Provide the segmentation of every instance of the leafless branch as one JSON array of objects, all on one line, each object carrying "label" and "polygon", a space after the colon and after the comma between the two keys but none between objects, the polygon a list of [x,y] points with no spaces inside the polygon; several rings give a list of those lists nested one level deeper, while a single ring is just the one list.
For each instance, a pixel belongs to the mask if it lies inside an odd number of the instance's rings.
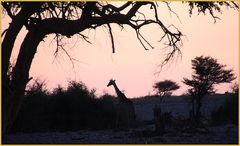
[{"label": "leafless branch", "polygon": [[172,10],[169,4],[171,3],[167,1],[162,1],[167,5],[169,12],[170,10],[170,14],[173,13],[178,19],[180,23],[181,21],[177,13]]},{"label": "leafless branch", "polygon": [[149,50],[147,48],[142,41],[139,36],[139,34],[140,34],[138,29],[134,30],[136,31],[136,34],[137,38],[141,44],[144,48],[145,50]]},{"label": "leafless branch", "polygon": [[84,35],[79,32],[80,33],[76,33],[79,35],[87,42],[90,44],[92,44],[88,39],[88,37]]},{"label": "leafless branch", "polygon": [[220,21],[220,18],[214,15],[212,10],[209,9],[209,12],[213,19],[214,19],[214,23],[216,23],[216,19],[219,19]]},{"label": "leafless branch", "polygon": [[56,35],[53,40],[57,39],[56,40],[57,46],[55,51],[54,54],[55,58],[56,58],[58,54],[60,44],[59,46],[60,39],[59,41],[59,34],[56,34]]},{"label": "leafless branch", "polygon": [[[166,64],[170,60],[171,60],[176,53],[180,52],[179,45],[181,41],[182,33],[177,29],[172,30],[168,27],[166,27],[158,17],[157,5],[153,2],[128,2],[121,7],[114,7],[109,4],[105,5],[105,9],[112,12],[104,12],[104,4],[96,2],[92,3],[88,2],[87,3],[81,4],[85,6],[79,8],[83,12],[78,12],[82,14],[79,19],[73,20],[68,20],[67,18],[63,19],[58,18],[59,14],[60,15],[56,9],[61,9],[59,4],[58,7],[54,7],[51,9],[52,13],[57,12],[57,18],[52,18],[41,20],[41,22],[37,22],[39,28],[43,29],[46,34],[53,33],[62,34],[60,35],[70,37],[75,34],[81,32],[86,29],[94,29],[100,26],[107,26],[109,32],[112,45],[112,52],[115,53],[115,45],[114,38],[110,24],[114,23],[121,27],[124,25],[129,25],[135,30],[137,38],[145,50],[147,50],[150,48],[154,48],[148,40],[141,33],[142,28],[147,25],[152,24],[156,25],[160,27],[164,34],[160,37],[159,41],[165,40],[167,41],[166,45],[171,48],[171,49],[167,57],[162,64]],[[150,5],[151,9],[150,10],[154,12],[154,18],[148,18],[138,10],[145,5]],[[124,14],[117,12],[126,8],[131,5],[132,5],[128,11]],[[87,37],[81,34],[79,34],[84,40],[90,43]],[[60,45],[58,42],[57,45],[58,47],[55,54],[56,55],[59,49],[61,49]],[[87,4],[88,8],[93,11],[86,11],[85,4]],[[138,18],[137,14],[143,15],[143,18]],[[51,3],[47,5],[51,8]],[[54,24],[58,24],[57,26]],[[84,15],[85,17],[81,16]],[[59,38],[56,39],[59,40]]]},{"label": "leafless branch", "polygon": [[66,49],[65,49],[63,44],[62,44],[64,36],[59,35],[61,34],[55,34],[57,35],[53,38],[57,40],[56,41],[57,47],[55,51],[54,56],[55,57],[53,61],[54,63],[54,61],[58,55],[59,51],[60,50],[61,50],[66,54],[70,61],[72,65],[73,70],[75,68],[74,61],[78,61],[79,62],[78,60],[72,57],[71,56]]},{"label": "leafless branch", "polygon": [[144,38],[140,32],[140,30],[138,34],[149,46],[153,49],[155,48]]},{"label": "leafless branch", "polygon": [[[129,25],[135,29],[137,36],[138,39],[144,48],[147,50],[147,48],[144,44],[142,40],[144,40],[152,49],[153,47],[140,33],[140,31],[141,27],[142,27],[149,24],[157,24],[162,29],[164,33],[162,37],[160,38],[159,42],[166,38],[168,43],[167,44],[166,43],[167,47],[171,47],[171,51],[167,54],[165,59],[164,60],[161,64],[160,67],[164,66],[167,63],[173,58],[176,53],[181,55],[181,50],[180,52],[179,45],[181,44],[181,40],[182,34],[174,25],[171,25],[168,27],[165,26],[162,22],[158,17],[158,14],[156,5],[152,2],[149,2],[147,3],[151,5],[151,7],[154,11],[155,16],[155,20],[149,19],[139,19],[135,20],[131,19],[129,23]],[[174,27],[176,31],[174,32],[168,29],[170,27]],[[171,12],[171,9],[170,10]],[[131,23],[132,22],[134,23]]]},{"label": "leafless branch", "polygon": [[109,25],[111,24],[107,24],[108,27],[111,40],[112,48],[112,53],[115,53],[115,50],[114,39],[111,26]]},{"label": "leafless branch", "polygon": [[141,14],[144,18],[146,21],[146,16],[144,15],[145,14],[138,11],[137,13]]},{"label": "leafless branch", "polygon": [[111,14],[115,13],[119,13],[121,11],[126,8],[134,2],[126,2],[126,3],[119,7],[116,7],[110,4],[108,4],[104,6],[101,7],[103,7],[102,10],[103,12],[107,11]]}]

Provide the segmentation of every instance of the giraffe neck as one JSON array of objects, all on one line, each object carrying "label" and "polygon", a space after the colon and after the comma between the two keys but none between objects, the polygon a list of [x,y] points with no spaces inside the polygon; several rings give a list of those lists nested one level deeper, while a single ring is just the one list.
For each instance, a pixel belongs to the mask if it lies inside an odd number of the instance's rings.
[{"label": "giraffe neck", "polygon": [[115,89],[117,96],[121,99],[126,99],[126,97],[119,89],[116,84],[115,82],[113,85]]}]

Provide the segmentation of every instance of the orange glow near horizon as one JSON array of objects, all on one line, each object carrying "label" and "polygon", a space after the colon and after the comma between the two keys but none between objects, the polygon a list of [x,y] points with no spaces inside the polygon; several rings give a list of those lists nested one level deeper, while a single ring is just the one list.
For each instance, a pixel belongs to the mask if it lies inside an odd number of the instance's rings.
[{"label": "orange glow near horizon", "polygon": [[[40,44],[34,58],[30,72],[30,76],[34,78],[39,78],[46,81],[48,88],[52,89],[59,84],[66,88],[68,80],[82,81],[86,84],[88,88],[97,88],[97,95],[101,95],[104,91],[115,95],[114,88],[106,86],[111,77],[115,79],[118,86],[129,98],[143,96],[154,93],[152,85],[156,82],[161,80],[168,79],[175,81],[180,85],[180,89],[174,92],[175,95],[180,95],[187,91],[187,87],[182,83],[183,77],[191,77],[192,72],[191,65],[191,60],[197,56],[203,55],[212,57],[218,59],[219,63],[227,65],[227,69],[233,69],[238,81],[239,71],[239,15],[237,10],[227,9],[224,8],[222,14],[215,12],[221,19],[214,23],[213,18],[208,14],[204,15],[195,13],[189,18],[188,7],[179,2],[171,2],[172,9],[179,15],[179,21],[175,14],[169,12],[166,6],[159,6],[160,20],[167,24],[174,24],[184,34],[183,41],[183,46],[181,47],[182,55],[182,59],[176,59],[171,63],[166,65],[162,70],[158,76],[153,74],[156,72],[157,66],[164,59],[164,55],[168,52],[170,48],[164,49],[163,42],[157,42],[160,38],[162,32],[160,28],[153,26],[147,26],[142,33],[155,47],[155,49],[144,50],[140,43],[137,39],[134,31],[127,26],[122,30],[117,26],[113,24],[113,34],[115,38],[116,53],[112,55],[111,41],[107,29],[102,27],[89,31],[82,32],[89,37],[91,45],[75,36],[69,39],[64,39],[66,49],[70,55],[79,61],[74,62],[74,68],[65,53],[60,51],[56,59],[54,55],[57,43],[53,41],[53,35],[48,35]],[[24,28],[18,38],[12,56],[12,60],[16,59],[20,45],[26,31]],[[218,93],[223,93],[229,90],[230,84],[222,84],[217,87]],[[2,31],[6,29],[10,21],[7,15],[2,15]],[[149,13],[143,8],[144,13]]]}]

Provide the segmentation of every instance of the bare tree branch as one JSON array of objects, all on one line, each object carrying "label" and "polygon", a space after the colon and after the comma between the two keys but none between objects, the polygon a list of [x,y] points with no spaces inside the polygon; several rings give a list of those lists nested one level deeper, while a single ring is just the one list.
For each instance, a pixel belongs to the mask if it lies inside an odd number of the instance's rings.
[{"label": "bare tree branch", "polygon": [[88,37],[84,35],[79,32],[80,33],[76,33],[79,35],[87,42],[90,44],[92,44],[88,39]]},{"label": "bare tree branch", "polygon": [[138,29],[136,29],[136,32],[137,38],[141,44],[144,48],[145,50],[149,50],[147,48],[142,41],[139,36],[139,34],[140,34]]},{"label": "bare tree branch", "polygon": [[[125,8],[131,4],[133,5],[126,15],[115,12],[110,15],[105,14],[99,17],[103,12],[100,8],[95,5],[99,3],[89,3],[88,7],[94,7],[93,10],[94,12],[100,14],[97,16],[91,14],[87,17],[82,17],[76,20],[68,20],[64,19],[52,18],[41,20],[38,24],[38,20],[33,24],[37,24],[48,34],[52,32],[57,33],[69,37],[85,29],[90,28],[94,29],[102,25],[106,24],[115,23],[122,27],[123,23],[129,25],[134,28],[138,39],[144,48],[147,50],[148,47],[144,44],[146,43],[150,48],[154,48],[145,38],[140,32],[140,29],[144,26],[151,24],[156,24],[160,26],[164,33],[164,34],[160,39],[160,41],[167,37],[168,42],[168,46],[169,46],[173,49],[171,55],[168,55],[167,62],[172,57],[178,48],[178,42],[181,41],[181,33],[178,29],[177,32],[171,32],[168,28],[164,26],[162,22],[159,20],[157,10],[155,3],[151,2],[128,2],[121,7],[117,8],[117,7],[113,8],[109,3],[107,7],[111,8],[112,11],[116,10],[119,11],[123,8]],[[155,20],[149,19],[143,18],[145,19],[140,19],[134,20],[136,13],[142,14],[137,10],[144,5],[151,5],[154,11],[155,16]],[[111,41],[112,42],[113,54],[115,51],[115,47],[111,27],[108,25]],[[87,38],[82,36],[85,40]],[[58,23],[58,26],[54,25]]]},{"label": "bare tree branch", "polygon": [[115,12],[119,13],[119,12],[123,10],[133,3],[134,2],[126,2],[126,3],[119,7],[116,7],[111,4],[108,4],[104,6],[101,7],[103,7],[102,10],[103,12],[108,11],[112,14]]},{"label": "bare tree branch", "polygon": [[163,1],[167,6],[170,12],[170,14],[173,13],[178,19],[180,23],[181,21],[177,13],[172,10],[169,4],[171,3],[167,1]]},{"label": "bare tree branch", "polygon": [[61,43],[64,41],[62,41],[64,38],[64,36],[59,35],[61,34],[56,34],[55,38],[53,39],[56,39],[56,43],[57,47],[54,53],[54,57],[55,57],[53,61],[57,58],[59,51],[60,50],[61,50],[66,54],[70,61],[72,65],[73,70],[75,68],[74,61],[78,61],[79,62],[78,60],[72,57],[64,47],[64,44]]},{"label": "bare tree branch", "polygon": [[216,23],[216,19],[219,19],[220,21],[220,18],[214,15],[212,11],[212,10],[209,9],[209,12],[213,19],[214,19],[214,23]]},{"label": "bare tree branch", "polygon": [[112,53],[115,53],[115,50],[114,39],[111,26],[109,25],[111,24],[107,24],[108,27],[111,40],[112,48]]}]

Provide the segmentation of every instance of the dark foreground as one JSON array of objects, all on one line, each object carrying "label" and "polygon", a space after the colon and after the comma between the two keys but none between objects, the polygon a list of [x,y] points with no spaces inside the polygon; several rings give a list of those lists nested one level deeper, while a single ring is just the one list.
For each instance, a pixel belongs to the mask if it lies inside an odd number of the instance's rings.
[{"label": "dark foreground", "polygon": [[172,132],[168,132],[162,136],[150,135],[148,133],[154,129],[153,125],[150,125],[143,128],[134,129],[126,131],[120,131],[116,132],[112,130],[106,130],[90,131],[84,130],[73,132],[68,132],[60,133],[62,132],[40,133],[34,133],[30,134],[22,133],[11,134],[6,136],[3,140],[3,144],[181,144],[179,143],[186,144],[238,144],[238,130],[237,126],[233,125],[228,125],[213,127],[209,127],[209,132],[205,133],[194,133]]}]

